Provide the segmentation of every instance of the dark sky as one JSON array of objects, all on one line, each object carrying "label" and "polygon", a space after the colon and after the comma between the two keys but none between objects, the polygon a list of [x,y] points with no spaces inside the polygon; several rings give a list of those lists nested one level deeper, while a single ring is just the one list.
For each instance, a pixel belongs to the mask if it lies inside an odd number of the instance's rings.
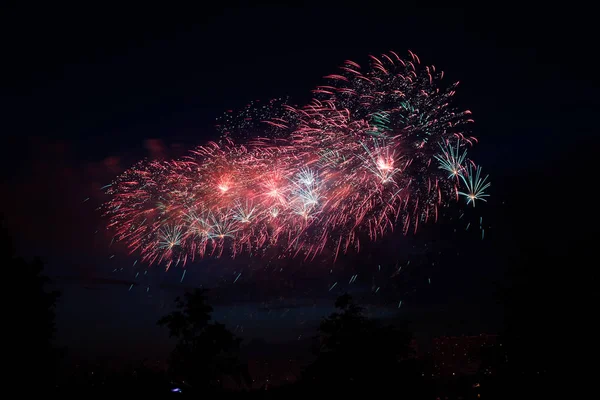
[{"label": "dark sky", "polygon": [[[243,336],[288,340],[312,334],[319,318],[330,310],[334,296],[349,289],[371,306],[372,315],[398,317],[398,299],[404,300],[402,311],[424,335],[501,329],[502,309],[493,293],[510,279],[508,272],[527,247],[546,254],[543,260],[531,261],[528,276],[546,276],[554,271],[549,253],[559,253],[568,260],[578,238],[591,238],[596,230],[572,209],[581,197],[597,143],[597,92],[599,85],[595,65],[594,21],[585,12],[545,7],[528,9],[502,2],[500,8],[433,9],[381,4],[324,6],[208,5],[198,9],[153,8],[147,5],[67,4],[59,6],[47,3],[6,6],[1,13],[3,71],[1,81],[2,133],[2,208],[21,255],[40,255],[63,292],[58,311],[59,340],[82,354],[128,348],[136,358],[143,354],[164,354],[166,334],[155,327],[155,320],[168,310],[173,297],[188,287],[211,286],[218,317]],[[308,264],[290,262],[280,267],[253,260],[208,260],[190,268],[182,284],[180,270],[165,272],[154,267],[147,275],[131,266],[135,258],[109,247],[109,239],[94,232],[102,225],[96,208],[102,199],[98,189],[141,157],[171,157],[217,136],[214,120],[228,109],[239,109],[252,100],[288,96],[301,105],[309,99],[310,90],[346,59],[365,62],[367,55],[391,50],[405,54],[410,48],[426,63],[442,68],[450,80],[459,80],[458,104],[472,110],[476,121],[474,132],[481,142],[472,153],[492,176],[492,200],[473,219],[482,216],[491,227],[486,241],[454,221],[427,227],[412,237],[395,236],[342,260],[331,273],[327,260]],[[389,271],[411,260],[401,281],[388,282]],[[370,297],[373,285],[384,287],[382,298]],[[343,284],[355,273],[359,274],[356,285]],[[339,286],[330,293],[329,287],[339,280]]]}]

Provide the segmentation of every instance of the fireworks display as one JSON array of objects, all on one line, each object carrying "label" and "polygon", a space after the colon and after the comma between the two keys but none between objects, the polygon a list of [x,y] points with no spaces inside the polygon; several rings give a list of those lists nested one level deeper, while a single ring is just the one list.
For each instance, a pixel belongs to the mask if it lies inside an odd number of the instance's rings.
[{"label": "fireworks display", "polygon": [[463,198],[469,206],[485,200],[490,184],[479,167],[467,157],[467,149],[478,141],[468,134],[471,112],[453,109],[452,101],[458,82],[445,88],[439,84],[444,74],[433,66],[421,66],[419,58],[411,52],[406,60],[391,52],[378,57],[371,56],[370,68],[364,72],[356,62],[346,61],[338,73],[326,76],[327,83],[313,90],[314,99],[304,107],[293,107],[284,102],[272,102],[263,106],[252,105],[240,114],[227,113],[221,126],[221,140],[197,148],[179,160],[140,162],[115,179],[106,192],[111,198],[102,206],[116,241],[122,241],[146,263],[183,264],[205,256],[235,255],[244,252],[260,254],[274,248],[279,256],[312,258],[329,247],[335,257],[352,249],[358,251],[362,240],[376,240],[391,230],[415,231],[421,222],[437,221],[441,209]]}]

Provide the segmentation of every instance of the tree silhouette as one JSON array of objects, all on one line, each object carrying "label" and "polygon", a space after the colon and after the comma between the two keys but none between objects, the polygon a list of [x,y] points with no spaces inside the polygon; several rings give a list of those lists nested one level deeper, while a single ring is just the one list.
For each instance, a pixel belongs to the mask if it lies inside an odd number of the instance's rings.
[{"label": "tree silhouette", "polygon": [[399,384],[403,383],[405,390],[415,381],[416,369],[409,357],[411,353],[410,347],[411,335],[405,331],[399,330],[391,326],[384,326],[375,321],[364,316],[363,309],[354,303],[350,295],[345,294],[336,299],[335,306],[339,311],[333,313],[321,322],[315,350],[317,357],[316,361],[305,370],[305,377],[308,382],[317,385],[321,388],[355,392],[362,389],[371,391],[392,388],[397,393]]},{"label": "tree silhouette", "polygon": [[177,310],[160,319],[157,324],[168,327],[171,337],[177,337],[177,344],[170,357],[170,372],[176,377],[194,389],[223,388],[223,378],[229,377],[239,385],[243,385],[242,378],[249,382],[247,371],[238,361],[240,341],[222,324],[211,322],[212,307],[206,302],[205,291],[197,289],[190,293],[186,293],[184,300],[178,297],[175,301]]},{"label": "tree silhouette", "polygon": [[37,258],[30,262],[16,255],[11,238],[6,229],[0,215],[0,261],[6,272],[5,278],[7,282],[19,289],[12,294],[18,296],[19,301],[6,306],[11,316],[9,328],[5,331],[11,339],[5,342],[11,346],[11,350],[7,352],[11,359],[14,355],[14,360],[5,360],[14,377],[10,384],[27,383],[32,391],[46,391],[54,386],[56,365],[59,353],[53,345],[55,330],[55,307],[59,291],[45,291],[50,280],[43,275],[43,262]]}]

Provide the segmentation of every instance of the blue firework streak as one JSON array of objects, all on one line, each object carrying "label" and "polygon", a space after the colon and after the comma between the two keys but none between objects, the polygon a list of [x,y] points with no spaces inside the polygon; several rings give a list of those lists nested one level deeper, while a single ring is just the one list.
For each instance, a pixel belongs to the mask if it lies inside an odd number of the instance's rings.
[{"label": "blue firework streak", "polygon": [[171,227],[167,226],[161,233],[161,238],[159,242],[160,248],[170,250],[177,246],[181,245],[182,235],[182,230],[180,226],[175,226]]},{"label": "blue firework streak", "polygon": [[491,183],[487,182],[489,175],[487,175],[482,180],[481,175],[481,167],[478,166],[474,167],[469,164],[466,174],[461,174],[460,177],[466,187],[466,192],[458,191],[459,194],[467,198],[467,204],[472,203],[474,207],[476,200],[487,201],[485,198],[490,196],[484,192],[491,186]]},{"label": "blue firework streak", "polygon": [[449,178],[459,175],[463,175],[464,166],[463,165],[467,155],[466,148],[461,152],[460,140],[457,140],[455,147],[450,143],[445,144],[440,143],[441,155],[437,155],[433,156],[440,162],[439,168],[449,172]]}]

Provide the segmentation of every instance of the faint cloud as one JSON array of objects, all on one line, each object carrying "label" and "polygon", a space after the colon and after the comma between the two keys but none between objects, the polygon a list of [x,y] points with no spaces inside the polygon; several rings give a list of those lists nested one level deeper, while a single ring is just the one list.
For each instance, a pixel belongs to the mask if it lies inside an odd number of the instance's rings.
[{"label": "faint cloud", "polygon": [[148,152],[150,157],[154,159],[161,159],[165,157],[166,147],[161,139],[145,139],[144,146]]}]

